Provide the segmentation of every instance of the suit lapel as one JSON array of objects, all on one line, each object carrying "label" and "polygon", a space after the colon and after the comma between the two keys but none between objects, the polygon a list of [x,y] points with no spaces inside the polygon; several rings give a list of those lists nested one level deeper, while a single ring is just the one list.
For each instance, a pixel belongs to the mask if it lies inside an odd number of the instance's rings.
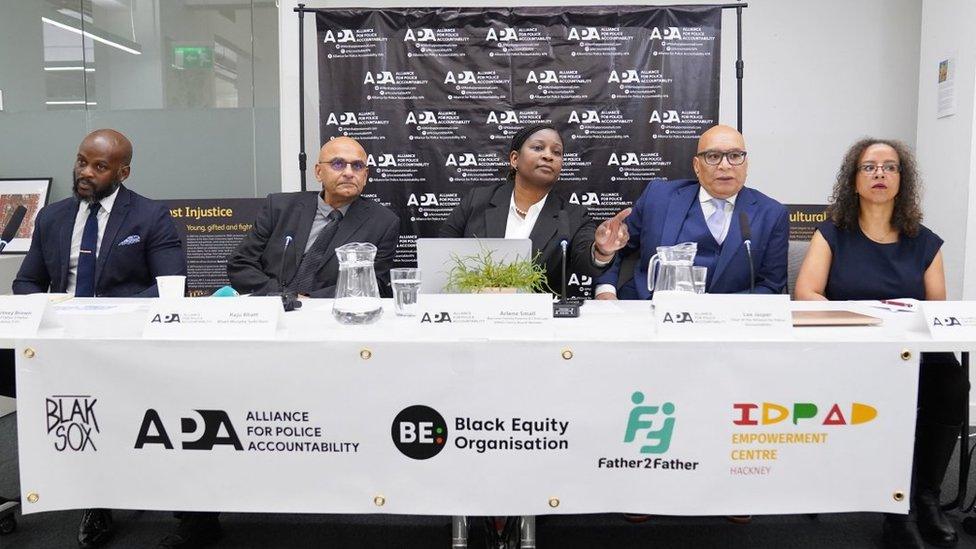
[{"label": "suit lapel", "polygon": [[73,233],[74,224],[78,213],[78,200],[68,202],[67,210],[59,220],[58,239],[57,243],[59,252],[59,258],[61,259],[59,285],[56,290],[65,291],[68,285],[68,276],[70,264],[71,244]]},{"label": "suit lapel", "polygon": [[680,230],[689,210],[692,206],[698,195],[700,185],[687,185],[677,191],[674,200],[669,201],[665,216],[665,220],[661,240],[658,245],[668,246],[677,244],[677,240]]},{"label": "suit lapel", "polygon": [[100,252],[96,261],[95,284],[96,294],[101,273],[113,250],[117,235],[127,216],[129,208],[130,196],[130,191],[121,185],[112,208],[100,245]]},{"label": "suit lapel", "polygon": [[[293,265],[297,269],[303,257],[305,249],[308,243],[309,234],[318,208],[318,193],[312,192],[307,192],[302,194],[299,198],[297,206],[298,212],[296,229],[294,234],[292,235],[294,240],[290,248],[294,248],[292,255],[293,257]],[[286,261],[286,258],[282,257],[282,262]]]},{"label": "suit lapel", "polygon": [[474,235],[483,238],[504,238],[507,226],[508,214],[511,199],[514,188],[514,183],[506,183],[498,188],[491,198],[485,212],[485,235]]},{"label": "suit lapel", "polygon": [[[559,212],[562,208],[562,199],[550,193],[542,209],[530,234],[530,238],[532,242],[533,256],[539,252],[544,252],[548,244],[558,230],[558,218]],[[541,257],[539,262],[545,266],[547,257]]]},{"label": "suit lapel", "polygon": [[369,207],[364,203],[364,199],[360,197],[351,203],[345,215],[339,223],[335,234],[325,252],[326,259],[321,268],[326,268],[331,262],[336,261],[335,248],[343,245],[351,241],[353,236],[360,227],[367,219],[366,211]]},{"label": "suit lapel", "polygon": [[724,272],[743,244],[741,229],[739,221],[739,212],[745,212],[750,222],[755,218],[757,200],[750,190],[744,187],[739,193],[732,213],[732,217],[727,235],[723,242],[720,254],[716,264],[714,272],[710,282],[710,287],[713,287]]}]

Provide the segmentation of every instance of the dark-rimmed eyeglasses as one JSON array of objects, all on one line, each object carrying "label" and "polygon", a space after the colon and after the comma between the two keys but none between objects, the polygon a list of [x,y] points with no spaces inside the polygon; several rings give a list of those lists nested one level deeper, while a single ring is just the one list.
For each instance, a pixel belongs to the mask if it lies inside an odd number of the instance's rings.
[{"label": "dark-rimmed eyeglasses", "polygon": [[708,151],[699,152],[695,156],[701,157],[707,165],[716,166],[720,164],[723,159],[727,159],[728,163],[733,166],[742,165],[745,161],[747,155],[746,151],[739,150],[721,151],[708,150]]},{"label": "dark-rimmed eyeglasses", "polygon": [[350,166],[354,172],[361,172],[367,168],[366,163],[359,160],[351,161],[351,162],[341,159],[335,159],[328,161],[322,161],[317,164],[327,164],[334,170],[338,172],[345,171],[346,167]]},{"label": "dark-rimmed eyeglasses", "polygon": [[869,175],[873,175],[880,168],[884,173],[891,174],[900,172],[900,165],[893,162],[878,164],[870,163],[866,163],[859,166],[860,171]]}]

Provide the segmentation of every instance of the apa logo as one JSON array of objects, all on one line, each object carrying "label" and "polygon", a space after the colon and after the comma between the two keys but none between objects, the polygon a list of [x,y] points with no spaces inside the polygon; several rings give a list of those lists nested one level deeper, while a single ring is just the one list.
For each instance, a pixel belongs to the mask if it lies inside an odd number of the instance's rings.
[{"label": "apa logo", "polygon": [[445,312],[435,313],[432,317],[430,313],[425,313],[421,319],[421,323],[445,323],[443,322],[451,323],[452,321],[449,312]]},{"label": "apa logo", "polygon": [[681,121],[678,112],[674,110],[669,110],[665,112],[663,116],[658,110],[653,110],[648,123],[680,123]]},{"label": "apa logo", "polygon": [[661,27],[653,27],[649,39],[650,40],[678,40],[682,39],[681,33],[679,27],[667,27],[663,29],[663,33]]},{"label": "apa logo", "polygon": [[326,125],[341,125],[345,126],[358,124],[358,120],[356,114],[353,112],[349,112],[339,113],[338,117],[335,113],[330,112],[326,121]]},{"label": "apa logo", "polygon": [[950,327],[961,327],[962,325],[958,319],[953,316],[941,318],[934,316],[932,326]]},{"label": "apa logo", "polygon": [[519,39],[518,35],[515,29],[508,27],[502,27],[497,33],[493,26],[489,30],[486,36],[486,41],[506,42],[509,41],[518,41]]},{"label": "apa logo", "polygon": [[477,79],[474,71],[466,70],[457,72],[451,71],[446,72],[444,83],[447,84],[477,84]]},{"label": "apa logo", "polygon": [[393,72],[389,71],[375,71],[377,72],[367,71],[364,78],[363,84],[396,84]]},{"label": "apa logo", "polygon": [[596,124],[601,122],[599,114],[596,110],[591,110],[579,111],[573,110],[570,114],[567,123],[588,124]]},{"label": "apa logo", "polygon": [[56,451],[61,452],[67,451],[80,452],[88,450],[97,451],[93,438],[93,433],[100,433],[99,427],[94,408],[98,400],[90,395],[53,395],[45,400],[47,433],[54,438],[54,447]]},{"label": "apa logo", "polygon": [[571,27],[567,36],[567,39],[572,40],[587,41],[602,40],[599,31],[593,27],[588,27],[580,29],[575,27]]},{"label": "apa logo", "polygon": [[345,29],[343,30],[339,30],[337,34],[331,30],[327,30],[323,39],[323,43],[334,42],[340,43],[349,42],[356,42],[355,36],[352,30]]},{"label": "apa logo", "polygon": [[439,202],[436,193],[425,193],[418,198],[417,194],[411,192],[407,201],[407,206],[439,206]]},{"label": "apa logo", "polygon": [[[675,419],[673,415],[675,411],[675,405],[670,402],[666,402],[659,406],[655,405],[643,405],[646,396],[640,391],[635,391],[631,396],[631,401],[635,406],[631,409],[623,442],[628,443],[634,442],[639,431],[647,431],[643,438],[639,453],[646,454],[662,454],[667,452],[670,446],[675,426]],[[659,421],[656,428],[655,420]],[[645,444],[644,441],[651,441]]]},{"label": "apa logo", "polygon": [[637,153],[629,152],[631,153],[621,153],[618,157],[617,153],[611,153],[607,166],[617,165],[622,166],[640,166],[640,161]]},{"label": "apa logo", "polygon": [[375,158],[373,154],[367,154],[367,166],[386,167],[397,167],[397,162],[393,153],[384,153]]},{"label": "apa logo", "polygon": [[526,78],[526,83],[559,83],[559,79],[555,70],[548,70],[538,71],[530,70]]},{"label": "apa logo", "polygon": [[612,69],[608,77],[608,83],[640,83],[641,81],[638,71],[634,69],[630,69],[619,72]]},{"label": "apa logo", "polygon": [[456,166],[460,167],[477,166],[478,162],[474,153],[460,153],[456,155],[454,153],[450,153],[447,158],[444,166]]},{"label": "apa logo", "polygon": [[408,28],[403,41],[429,42],[437,40],[436,38],[434,30],[430,28],[420,28],[415,30]]},{"label": "apa logo", "polygon": [[677,312],[673,314],[670,312],[666,312],[663,319],[662,318],[662,323],[694,323],[692,316],[689,312]]},{"label": "apa logo", "polygon": [[[767,425],[779,423],[792,417],[792,423],[797,426],[802,422],[811,421],[818,422],[823,425],[855,425],[869,422],[877,417],[877,410],[873,406],[855,402],[850,405],[849,415],[845,416],[839,404],[832,404],[822,420],[818,416],[820,410],[816,404],[807,402],[794,403],[791,409],[780,404],[765,401],[761,405],[757,403],[733,403],[734,415],[733,424],[744,426]],[[757,410],[761,410],[761,419],[755,419],[751,414]]]},{"label": "apa logo", "polygon": [[445,447],[448,437],[447,425],[442,415],[431,407],[420,405],[413,405],[402,410],[395,416],[391,428],[391,434],[394,444],[401,453],[410,458],[418,460],[428,459],[434,457]]},{"label": "apa logo", "polygon": [[[181,449],[188,450],[213,450],[214,446],[222,445],[233,446],[238,452],[244,449],[227,413],[222,410],[194,410],[203,420],[203,433],[196,440],[183,440]],[[166,449],[173,450],[173,443],[157,411],[149,408],[145,413],[135,444],[135,449],[142,449],[145,445],[160,444]],[[180,422],[182,434],[193,435],[197,429],[197,419],[190,417],[180,418]],[[224,435],[220,435],[223,428]]]},{"label": "apa logo", "polygon": [[516,112],[510,110],[508,111],[489,111],[486,121],[486,124],[520,124],[519,118]]},{"label": "apa logo", "polygon": [[581,193],[573,192],[569,198],[569,202],[573,204],[578,204],[587,206],[594,205],[600,205],[601,203],[599,196],[596,192],[591,192]]},{"label": "apa logo", "polygon": [[157,314],[153,316],[150,322],[153,323],[181,323],[179,313],[165,314],[161,314],[157,313]]},{"label": "apa logo", "polygon": [[591,276],[583,275],[579,275],[573,272],[568,279],[567,285],[572,286],[580,286],[578,285],[588,286],[592,285],[593,280]]},{"label": "apa logo", "polygon": [[410,111],[406,118],[405,125],[414,124],[424,125],[429,124],[436,124],[438,123],[436,115],[434,111],[421,111],[417,113]]}]

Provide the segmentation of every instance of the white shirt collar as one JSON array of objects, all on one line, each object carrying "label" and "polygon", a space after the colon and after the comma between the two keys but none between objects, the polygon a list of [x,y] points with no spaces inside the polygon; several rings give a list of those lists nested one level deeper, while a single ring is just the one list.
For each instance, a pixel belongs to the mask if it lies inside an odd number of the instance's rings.
[{"label": "white shirt collar", "polygon": [[[546,201],[548,196],[548,193],[540,200],[531,206],[526,211],[527,215],[525,217],[526,219],[530,218],[534,218],[538,216]],[[513,191],[510,201],[510,210],[517,215],[516,204]]]},{"label": "white shirt collar", "polygon": [[[108,196],[99,201],[100,207],[99,215],[103,210],[106,214],[110,215],[119,191],[121,184]],[[79,207],[80,210],[87,210],[89,205],[88,201],[80,200]]]},{"label": "white shirt collar", "polygon": [[[709,203],[714,197],[709,194],[704,187],[700,185],[700,189],[698,198],[700,203]],[[725,199],[734,209],[735,203],[738,193],[737,193]]]}]

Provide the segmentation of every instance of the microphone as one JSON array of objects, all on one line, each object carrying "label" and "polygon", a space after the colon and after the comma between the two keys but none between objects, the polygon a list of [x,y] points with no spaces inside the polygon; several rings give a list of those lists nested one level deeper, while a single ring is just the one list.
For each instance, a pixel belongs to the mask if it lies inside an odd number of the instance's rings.
[{"label": "microphone", "polygon": [[2,252],[9,242],[15,237],[23,222],[27,212],[27,208],[21,205],[16,208],[4,230],[0,238],[0,252]]},{"label": "microphone", "polygon": [[287,252],[293,240],[293,235],[286,235],[284,239],[284,245],[279,266],[278,275],[278,281],[281,288],[280,294],[284,311],[289,312],[302,307],[302,303],[298,299],[297,290],[289,290],[283,280],[283,271],[286,260]]},{"label": "microphone", "polygon": [[565,210],[560,210],[559,215],[560,238],[562,279],[561,298],[553,304],[553,314],[554,318],[575,318],[579,317],[580,311],[580,305],[575,299],[568,299],[567,294],[567,277],[568,247],[570,235],[568,217]]},{"label": "microphone", "polygon": [[740,211],[739,216],[740,228],[747,254],[750,270],[750,293],[753,293],[755,280],[753,258],[751,252],[751,228],[748,217],[744,211]]}]

